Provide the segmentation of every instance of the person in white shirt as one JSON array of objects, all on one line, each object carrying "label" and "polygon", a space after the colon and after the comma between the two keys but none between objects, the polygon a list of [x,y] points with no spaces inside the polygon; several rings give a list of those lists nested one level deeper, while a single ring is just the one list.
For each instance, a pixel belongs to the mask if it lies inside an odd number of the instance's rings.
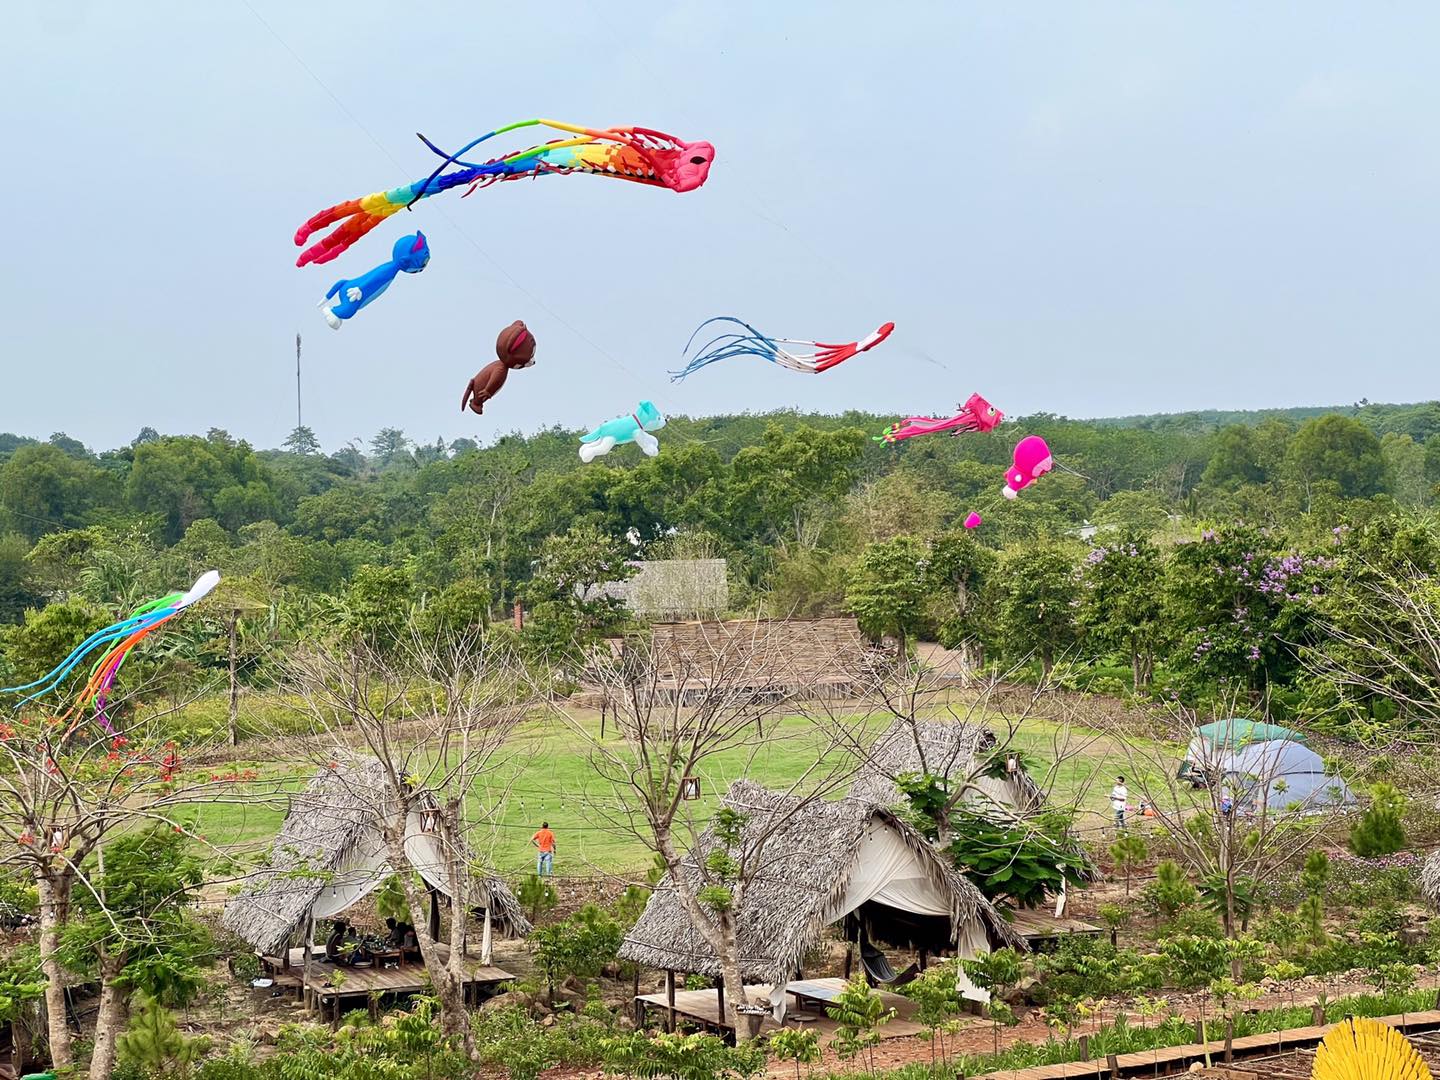
[{"label": "person in white shirt", "polygon": [[1123,776],[1118,776],[1116,784],[1112,788],[1110,795],[1110,800],[1115,819],[1117,829],[1123,829],[1125,825],[1125,816],[1128,799],[1128,793]]}]

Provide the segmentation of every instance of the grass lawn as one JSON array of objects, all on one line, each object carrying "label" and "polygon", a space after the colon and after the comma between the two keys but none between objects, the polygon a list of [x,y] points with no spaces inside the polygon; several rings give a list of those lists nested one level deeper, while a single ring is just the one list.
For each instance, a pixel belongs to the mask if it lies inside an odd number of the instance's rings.
[{"label": "grass lawn", "polygon": [[[649,860],[645,847],[613,820],[619,807],[613,788],[594,772],[587,739],[557,717],[549,716],[525,724],[493,771],[477,781],[470,805],[474,826],[470,839],[480,862],[516,879],[534,865],[529,838],[544,820],[557,835],[556,875],[592,878],[598,874],[643,875]],[[1010,744],[1035,764],[1036,777],[1050,788],[1052,803],[1081,807],[1080,828],[1089,839],[1097,839],[1109,826],[1108,792],[1116,774],[1133,772],[1123,747],[1105,735],[1028,717]],[[702,827],[731,781],[744,776],[771,787],[786,786],[816,762],[821,745],[809,721],[796,716],[766,722],[767,740],[757,748],[743,748],[710,758],[700,773],[702,798],[685,806],[696,827]],[[259,797],[254,800],[199,805],[193,814],[198,830],[211,842],[248,858],[266,851],[280,828],[285,808],[274,798]],[[274,790],[277,779],[285,788],[302,788],[309,775],[275,763],[238,763],[259,770],[266,793]],[[573,722],[598,737],[599,713],[576,710]],[[871,738],[884,730],[889,720],[877,715],[860,720]],[[486,816],[485,807],[501,807],[493,817]],[[1048,781],[1043,774],[1058,760]]]}]

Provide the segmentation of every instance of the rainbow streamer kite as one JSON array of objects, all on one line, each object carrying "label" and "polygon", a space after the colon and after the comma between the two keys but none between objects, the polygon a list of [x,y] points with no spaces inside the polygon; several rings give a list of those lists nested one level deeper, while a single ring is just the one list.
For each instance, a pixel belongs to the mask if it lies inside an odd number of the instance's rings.
[{"label": "rainbow streamer kite", "polygon": [[[510,124],[477,138],[453,154],[447,154],[423,135],[418,136],[444,162],[424,180],[337,204],[312,216],[295,234],[296,246],[305,244],[313,234],[341,221],[345,222],[299,255],[297,266],[331,261],[388,217],[422,199],[459,186],[468,186],[467,194],[497,182],[549,174],[590,173],[660,187],[683,193],[704,185],[715,151],[709,142],[686,142],[666,133],[638,127],[616,127],[597,130],[545,119],[531,119]],[[484,162],[466,162],[460,157],[488,139],[515,129],[542,126],[573,134],[572,138],[557,140]],[[444,172],[453,165],[457,171]]]},{"label": "rainbow streamer kite", "polygon": [[[713,323],[722,322],[741,326],[746,333],[730,332],[718,335],[704,345],[682,370],[670,372],[672,382],[677,382],[711,363],[743,355],[754,355],[793,371],[817,374],[883,342],[894,330],[894,323],[889,321],[864,339],[844,344],[829,344],[806,340],[768,337],[743,321],[733,317],[714,317],[702,323],[692,335],[685,349],[687,355],[702,330]],[[798,352],[785,346],[809,346],[814,351]]]},{"label": "rainbow streamer kite", "polygon": [[220,582],[220,572],[212,570],[201,575],[190,589],[182,593],[173,593],[139,607],[127,618],[95,632],[78,646],[53,670],[41,678],[20,686],[0,689],[0,693],[17,693],[32,691],[15,705],[17,709],[56,688],[86,656],[103,646],[108,646],[92,669],[86,684],[64,718],[94,702],[97,720],[108,734],[114,732],[105,710],[106,700],[121,666],[131,649],[157,628],[210,593]]}]

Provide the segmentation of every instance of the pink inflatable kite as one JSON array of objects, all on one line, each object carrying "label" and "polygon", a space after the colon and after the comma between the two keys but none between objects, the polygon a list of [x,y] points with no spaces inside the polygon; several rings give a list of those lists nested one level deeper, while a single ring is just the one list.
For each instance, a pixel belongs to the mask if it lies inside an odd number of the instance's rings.
[{"label": "pink inflatable kite", "polygon": [[1054,460],[1046,441],[1039,436],[1031,435],[1021,440],[1015,447],[1012,466],[1006,473],[1006,485],[1001,494],[1008,499],[1016,498],[1018,493],[1040,477],[1054,468]]},{"label": "pink inflatable kite", "polygon": [[887,428],[877,441],[892,443],[923,435],[951,432],[955,434],[972,431],[990,432],[1003,420],[1003,414],[978,394],[972,394],[959,409],[955,416],[947,418],[912,416],[896,423]]}]

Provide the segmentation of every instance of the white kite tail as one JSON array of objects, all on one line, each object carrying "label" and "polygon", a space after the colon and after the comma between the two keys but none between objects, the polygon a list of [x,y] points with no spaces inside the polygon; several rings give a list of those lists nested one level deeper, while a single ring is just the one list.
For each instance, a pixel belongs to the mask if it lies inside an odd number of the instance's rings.
[{"label": "white kite tail", "polygon": [[202,574],[189,589],[183,594],[174,607],[178,611],[187,608],[205,597],[217,587],[222,577],[218,570],[209,570]]}]

